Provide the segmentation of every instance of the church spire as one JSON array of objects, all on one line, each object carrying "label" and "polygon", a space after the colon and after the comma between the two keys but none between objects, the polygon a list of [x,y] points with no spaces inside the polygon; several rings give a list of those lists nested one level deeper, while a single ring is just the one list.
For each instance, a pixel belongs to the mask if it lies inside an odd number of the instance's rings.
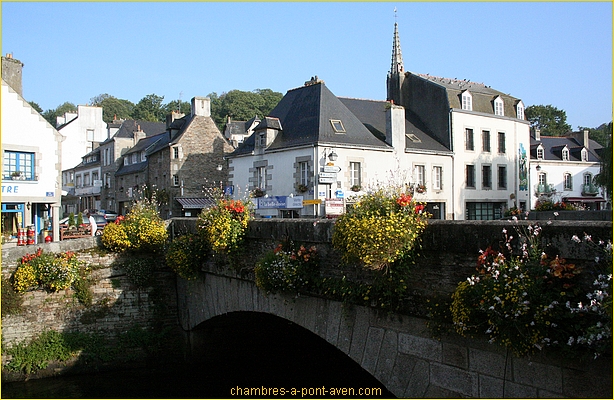
[{"label": "church spire", "polygon": [[392,58],[390,74],[398,73],[402,73],[404,71],[402,54],[401,49],[400,41],[398,31],[398,25],[396,21],[396,7],[394,11],[395,13],[394,36],[393,41]]}]

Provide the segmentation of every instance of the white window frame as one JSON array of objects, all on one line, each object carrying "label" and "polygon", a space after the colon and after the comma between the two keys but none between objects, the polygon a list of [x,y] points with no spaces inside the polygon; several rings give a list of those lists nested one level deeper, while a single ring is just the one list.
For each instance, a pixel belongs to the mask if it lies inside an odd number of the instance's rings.
[{"label": "white window frame", "polygon": [[266,170],[266,166],[256,167],[256,174],[257,178],[256,187],[262,190],[266,190],[267,183]]},{"label": "white window frame", "polygon": [[470,92],[466,91],[464,92],[463,92],[461,96],[462,102],[461,106],[463,110],[473,111],[472,110],[472,96]]},{"label": "white window frame", "polygon": [[536,156],[538,160],[544,160],[544,149],[541,145],[537,147],[536,152]]},{"label": "white window frame", "polygon": [[361,163],[359,162],[351,162],[349,163],[350,167],[349,169],[350,173],[350,186],[362,186],[361,171]]},{"label": "white window frame", "polygon": [[309,182],[309,162],[305,161],[304,161],[297,163],[299,164],[298,168],[299,172],[299,184],[303,185],[308,186]]},{"label": "white window frame", "polygon": [[567,172],[565,174],[564,172],[563,182],[564,190],[571,191],[573,190],[573,176],[571,173]]},{"label": "white window frame", "polygon": [[521,100],[517,105],[516,109],[517,113],[517,119],[525,120],[524,119],[524,105]]},{"label": "white window frame", "polygon": [[588,152],[585,147],[581,151],[581,159],[583,162],[587,162],[588,160]]},{"label": "white window frame", "polygon": [[414,166],[414,170],[415,182],[417,185],[425,185],[425,165],[421,164],[418,164]]},{"label": "white window frame", "polygon": [[569,161],[569,150],[567,148],[563,148],[562,151],[562,160],[565,161]]},{"label": "white window frame", "polygon": [[590,173],[584,173],[583,178],[583,184],[586,185],[591,185],[593,181],[593,175]]},{"label": "white window frame", "polygon": [[443,167],[441,166],[433,166],[432,173],[432,185],[434,190],[441,190],[442,188],[442,183]]},{"label": "white window frame", "polygon": [[503,99],[500,98],[502,97],[497,97],[494,101],[494,111],[495,115],[500,116],[504,116],[504,104]]}]

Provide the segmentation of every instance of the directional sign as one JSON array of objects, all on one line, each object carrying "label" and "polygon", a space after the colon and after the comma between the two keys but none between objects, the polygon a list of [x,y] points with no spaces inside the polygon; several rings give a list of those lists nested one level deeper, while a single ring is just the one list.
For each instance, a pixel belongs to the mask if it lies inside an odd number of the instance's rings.
[{"label": "directional sign", "polygon": [[336,178],[331,178],[321,177],[320,175],[319,179],[319,183],[324,184],[331,184],[335,182],[336,180]]},{"label": "directional sign", "polygon": [[336,178],[336,173],[330,172],[321,172],[319,175],[320,178]]},{"label": "directional sign", "polygon": [[337,173],[341,171],[341,167],[337,166],[324,166],[323,168],[323,172],[326,173]]}]

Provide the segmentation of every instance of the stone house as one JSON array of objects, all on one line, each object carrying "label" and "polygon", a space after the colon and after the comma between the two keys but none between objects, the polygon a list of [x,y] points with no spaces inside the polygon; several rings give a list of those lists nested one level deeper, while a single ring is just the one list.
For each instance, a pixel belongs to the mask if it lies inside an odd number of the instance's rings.
[{"label": "stone house", "polygon": [[115,174],[118,186],[116,194],[121,213],[125,213],[129,208],[131,201],[147,193],[155,193],[160,204],[160,213],[163,218],[175,216],[196,216],[202,208],[211,205],[211,198],[209,191],[215,188],[226,189],[228,169],[224,156],[234,150],[219,130],[211,117],[209,98],[196,97],[191,100],[191,113],[187,116],[175,113],[167,117],[166,132],[142,139],[122,156],[122,163]]}]

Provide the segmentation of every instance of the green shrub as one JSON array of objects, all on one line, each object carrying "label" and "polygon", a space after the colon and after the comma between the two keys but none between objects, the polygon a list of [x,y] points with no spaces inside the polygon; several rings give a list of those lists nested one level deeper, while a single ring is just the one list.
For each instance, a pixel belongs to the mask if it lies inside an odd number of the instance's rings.
[{"label": "green shrub", "polygon": [[317,252],[315,246],[308,248],[304,246],[294,246],[292,242],[285,244],[280,244],[276,249],[265,254],[263,258],[257,262],[254,272],[256,284],[259,288],[268,292],[286,292],[297,293],[303,290],[314,286],[314,281],[318,275],[318,267]]},{"label": "green shrub", "polygon": [[79,278],[80,270],[86,268],[83,262],[79,261],[74,253],[70,252],[66,252],[58,254],[49,253],[45,253],[39,248],[36,253],[23,256],[12,276],[12,283],[13,287],[17,292],[22,293],[30,289],[40,286],[51,291],[57,291],[69,288]]},{"label": "green shrub", "polygon": [[404,191],[402,187],[388,187],[370,191],[359,197],[357,203],[336,221],[332,241],[333,246],[337,249],[342,251],[344,261],[351,262],[359,261],[368,269],[385,270],[393,263],[411,253],[418,242],[420,235],[426,227],[428,214],[424,213],[424,205],[415,202],[412,196]]},{"label": "green shrub", "polygon": [[189,280],[197,278],[203,264],[206,260],[209,253],[208,243],[203,239],[201,235],[193,234],[188,234],[176,238],[171,242],[166,252],[165,257],[166,264],[176,273],[183,278]]},{"label": "green shrub", "polygon": [[149,286],[153,280],[153,276],[152,272],[154,271],[156,264],[155,260],[148,258],[131,258],[128,260],[123,262],[122,266],[125,270],[129,281],[138,288],[144,288]]},{"label": "green shrub", "polygon": [[250,218],[250,210],[251,202],[244,202],[240,200],[226,200],[222,198],[217,200],[216,205],[202,211],[198,217],[197,227],[198,231],[208,243],[212,250],[221,253],[228,253],[237,249],[242,241]]},{"label": "green shrub", "polygon": [[21,294],[14,290],[11,284],[8,279],[2,277],[1,290],[1,313],[2,317],[9,315],[15,315],[20,313],[22,309],[21,308],[23,302],[23,298]]}]

